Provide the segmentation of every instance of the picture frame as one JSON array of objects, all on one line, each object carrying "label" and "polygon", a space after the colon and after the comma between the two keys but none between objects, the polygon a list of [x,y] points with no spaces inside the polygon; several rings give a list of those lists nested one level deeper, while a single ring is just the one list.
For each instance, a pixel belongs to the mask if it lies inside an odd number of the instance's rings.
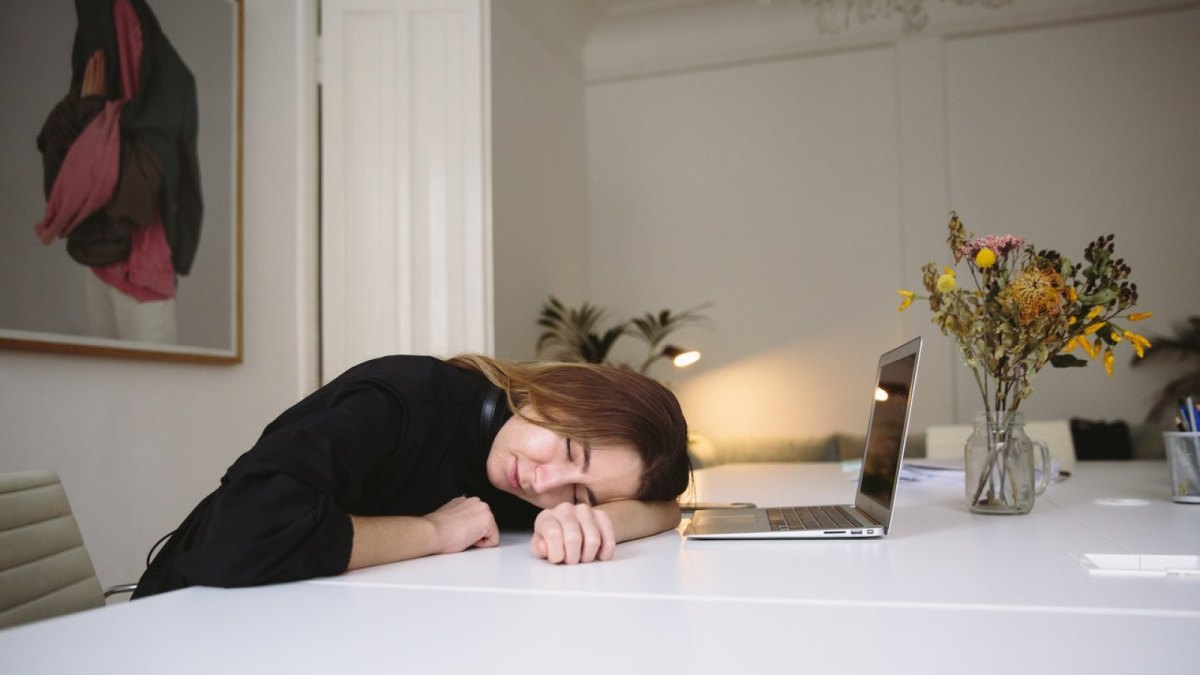
[{"label": "picture frame", "polygon": [[[49,114],[72,88],[72,52],[79,23],[75,0],[45,0],[34,3],[12,3],[0,25],[0,69],[9,90],[0,127],[0,200],[4,222],[0,223],[0,348],[80,354],[107,357],[218,364],[241,363],[243,347],[242,297],[243,113],[243,0],[123,0],[148,9],[195,82],[195,165],[199,165],[199,190],[203,206],[189,271],[175,275],[175,296],[169,299],[172,338],[143,337],[169,333],[127,329],[122,307],[130,305],[137,324],[139,311],[167,306],[135,300],[97,279],[100,275],[68,254],[65,237],[43,244],[34,227],[48,219],[49,181],[43,174],[43,156],[37,141]],[[97,297],[115,296],[116,316],[109,305],[102,306]]]}]

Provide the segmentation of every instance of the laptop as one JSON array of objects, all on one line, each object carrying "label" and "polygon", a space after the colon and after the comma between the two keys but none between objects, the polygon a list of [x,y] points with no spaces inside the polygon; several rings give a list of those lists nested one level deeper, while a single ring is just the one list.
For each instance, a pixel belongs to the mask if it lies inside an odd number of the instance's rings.
[{"label": "laptop", "polygon": [[683,533],[688,539],[786,539],[883,537],[890,526],[896,489],[906,442],[921,345],[920,336],[882,355],[878,363],[873,403],[869,419],[857,492],[854,504],[760,508],[697,509]]}]

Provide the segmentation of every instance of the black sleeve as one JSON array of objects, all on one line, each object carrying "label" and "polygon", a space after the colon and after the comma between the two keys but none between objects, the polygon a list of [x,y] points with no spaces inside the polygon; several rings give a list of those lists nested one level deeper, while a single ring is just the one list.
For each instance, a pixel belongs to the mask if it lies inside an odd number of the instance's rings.
[{"label": "black sleeve", "polygon": [[228,587],[257,585],[338,574],[347,569],[354,533],[345,505],[357,502],[363,484],[375,468],[396,448],[402,433],[402,403],[377,387],[360,387],[340,395],[329,405],[282,423],[272,425],[251,451],[242,456],[230,469],[214,499],[207,521],[188,550],[180,554],[177,570],[192,584]]}]

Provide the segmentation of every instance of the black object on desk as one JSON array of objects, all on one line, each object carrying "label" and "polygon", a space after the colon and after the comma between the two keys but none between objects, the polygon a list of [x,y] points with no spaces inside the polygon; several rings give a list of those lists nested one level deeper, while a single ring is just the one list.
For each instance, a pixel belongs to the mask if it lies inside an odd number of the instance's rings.
[{"label": "black object on desk", "polygon": [[1113,422],[1088,420],[1071,418],[1070,425],[1077,460],[1128,460],[1133,458],[1133,446],[1130,431],[1126,422],[1120,420]]}]

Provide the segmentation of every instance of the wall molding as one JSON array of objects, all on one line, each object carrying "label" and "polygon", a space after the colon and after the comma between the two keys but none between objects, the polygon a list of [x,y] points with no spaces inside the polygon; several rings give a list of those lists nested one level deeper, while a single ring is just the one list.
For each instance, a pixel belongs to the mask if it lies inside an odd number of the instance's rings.
[{"label": "wall molding", "polygon": [[835,34],[820,31],[818,9],[807,2],[776,0],[772,2],[714,2],[668,8],[658,11],[611,15],[594,19],[585,50],[585,80],[590,84],[668,74],[895,44],[899,41],[935,36],[948,37],[1166,11],[1200,5],[1196,0],[1015,0],[1009,5],[994,8],[926,1],[929,22],[919,33],[905,34],[899,17],[882,17],[866,23],[852,22]]}]

